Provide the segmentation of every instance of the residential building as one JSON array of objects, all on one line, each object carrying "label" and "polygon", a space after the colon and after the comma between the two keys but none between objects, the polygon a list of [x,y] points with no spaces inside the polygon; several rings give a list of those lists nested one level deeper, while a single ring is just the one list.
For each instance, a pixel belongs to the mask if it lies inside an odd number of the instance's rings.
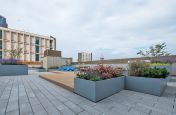
[{"label": "residential building", "polygon": [[92,61],[92,53],[80,52],[78,54],[78,62],[83,62]]},{"label": "residential building", "polygon": [[8,26],[7,21],[6,23],[6,18],[0,15],[0,27],[4,27],[7,28]]},{"label": "residential building", "polygon": [[41,59],[44,55],[44,51],[48,49],[51,50],[56,50],[56,40],[54,37],[50,36],[50,37],[27,32],[13,29],[8,28],[0,27],[0,58],[6,59],[11,58],[10,51],[18,48],[22,48],[22,54],[20,58],[20,60],[24,61],[25,62],[37,62],[41,61]]}]

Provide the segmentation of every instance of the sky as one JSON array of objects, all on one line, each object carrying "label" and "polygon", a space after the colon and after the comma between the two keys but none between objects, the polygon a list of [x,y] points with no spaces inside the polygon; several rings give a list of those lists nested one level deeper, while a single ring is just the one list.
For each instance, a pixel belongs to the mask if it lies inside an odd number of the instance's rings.
[{"label": "sky", "polygon": [[63,57],[73,57],[74,61],[76,61],[78,56],[78,52],[93,52],[93,60],[97,60],[101,57],[104,57],[106,59],[129,58],[134,57],[139,57],[136,53],[140,50],[146,50],[149,46],[164,42],[166,42],[167,46],[167,51],[175,55],[176,53],[176,0],[0,0],[0,14],[7,18],[9,28],[28,31],[34,33],[48,36],[52,36],[56,37],[57,50],[61,50]]}]

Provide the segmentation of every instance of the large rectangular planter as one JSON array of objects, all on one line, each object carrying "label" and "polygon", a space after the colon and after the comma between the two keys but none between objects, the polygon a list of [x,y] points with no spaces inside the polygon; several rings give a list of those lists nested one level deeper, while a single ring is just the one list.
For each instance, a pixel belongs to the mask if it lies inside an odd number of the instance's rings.
[{"label": "large rectangular planter", "polygon": [[97,102],[118,92],[124,89],[124,83],[125,77],[116,77],[118,78],[114,78],[103,80],[97,81],[93,81],[77,78],[74,79],[74,92],[94,102]]},{"label": "large rectangular planter", "polygon": [[165,78],[168,83],[172,78],[173,77],[169,76]]},{"label": "large rectangular planter", "polygon": [[0,65],[0,76],[7,76],[22,75],[28,75],[28,66],[26,65]]},{"label": "large rectangular planter", "polygon": [[128,90],[130,90],[138,92],[150,94],[154,95],[159,96],[163,93],[167,85],[167,79],[157,78],[152,78],[140,77],[132,76],[128,76],[124,79],[126,80],[125,84],[125,88]]},{"label": "large rectangular planter", "polygon": [[176,63],[173,63],[172,66],[171,75],[172,75],[176,76]]}]

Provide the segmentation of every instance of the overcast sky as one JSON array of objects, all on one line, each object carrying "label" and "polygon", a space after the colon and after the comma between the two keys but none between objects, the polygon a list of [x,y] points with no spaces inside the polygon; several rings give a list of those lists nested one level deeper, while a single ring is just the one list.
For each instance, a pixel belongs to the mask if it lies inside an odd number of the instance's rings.
[{"label": "overcast sky", "polygon": [[57,38],[57,49],[62,51],[64,57],[73,57],[75,61],[77,58],[77,53],[81,51],[92,52],[93,54],[93,59],[99,59],[103,55],[105,59],[133,57],[137,57],[136,53],[141,49],[145,49],[152,45],[157,43],[166,42],[168,49],[170,53],[176,54],[176,0],[0,0],[0,14],[6,17],[9,27],[15,29],[23,30],[38,34],[47,35],[47,36],[51,35]]}]

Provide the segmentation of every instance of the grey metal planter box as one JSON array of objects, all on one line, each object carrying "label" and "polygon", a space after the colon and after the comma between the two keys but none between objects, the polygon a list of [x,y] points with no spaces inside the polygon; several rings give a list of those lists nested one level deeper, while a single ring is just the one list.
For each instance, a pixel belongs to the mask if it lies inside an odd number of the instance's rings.
[{"label": "grey metal planter box", "polygon": [[125,86],[126,89],[129,90],[140,92],[154,95],[159,96],[162,94],[165,89],[167,85],[167,79],[157,78],[152,78],[140,77],[132,76],[128,76],[124,79],[126,79]]},{"label": "grey metal planter box", "polygon": [[0,76],[7,76],[22,75],[28,75],[28,66],[26,65],[0,65]]},{"label": "grey metal planter box", "polygon": [[98,81],[93,81],[77,78],[74,79],[74,92],[94,102],[97,102],[118,92],[124,89],[124,83],[125,77],[116,77],[118,78],[114,78]]},{"label": "grey metal planter box", "polygon": [[172,66],[171,75],[176,75],[176,63],[173,63]]},{"label": "grey metal planter box", "polygon": [[173,77],[169,76],[165,78],[168,83],[172,78]]}]

